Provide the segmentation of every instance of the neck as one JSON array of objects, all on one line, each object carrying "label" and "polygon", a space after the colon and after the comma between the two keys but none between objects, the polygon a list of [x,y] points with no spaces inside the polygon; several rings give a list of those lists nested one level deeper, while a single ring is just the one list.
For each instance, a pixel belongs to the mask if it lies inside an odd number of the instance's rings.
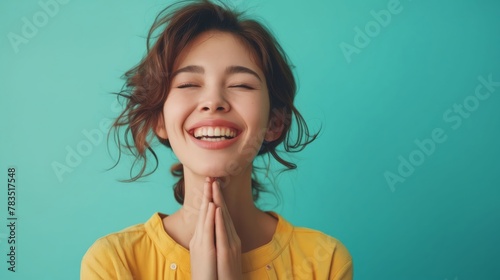
[{"label": "neck", "polygon": [[[223,196],[233,223],[238,234],[247,231],[255,225],[258,215],[263,213],[255,205],[253,200],[251,182],[251,175],[252,171],[251,166],[236,176],[231,176],[219,178],[222,182],[221,187]],[[179,212],[185,225],[192,228],[194,232],[203,194],[203,186],[205,182],[205,176],[196,175],[186,168],[184,171],[184,191],[185,189],[184,203]]]},{"label": "neck", "polygon": [[[277,220],[258,209],[253,202],[251,179],[252,170],[251,167],[236,176],[217,178],[222,181],[221,190],[235,229],[241,241],[242,253],[246,252],[263,245],[267,243],[271,240],[277,225]],[[167,232],[179,243],[186,248],[189,248],[189,243],[194,233],[198,221],[199,211],[203,195],[203,188],[206,177],[197,175],[185,168],[184,173],[185,190],[184,203],[180,210],[169,216],[167,220],[164,220],[164,226]]]}]

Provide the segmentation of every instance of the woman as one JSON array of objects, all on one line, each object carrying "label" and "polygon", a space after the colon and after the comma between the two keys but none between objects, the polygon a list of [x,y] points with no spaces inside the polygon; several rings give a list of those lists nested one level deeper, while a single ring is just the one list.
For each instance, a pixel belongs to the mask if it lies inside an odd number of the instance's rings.
[{"label": "woman", "polygon": [[[153,46],[138,66],[126,73],[127,87],[120,95],[127,98],[127,106],[114,124],[115,134],[122,125],[133,135],[133,145],[125,144],[143,163],[141,171],[132,180],[145,176],[147,149],[154,154],[147,136],[153,131],[162,144],[172,149],[181,163],[172,167],[172,173],[180,178],[174,189],[175,197],[182,207],[171,215],[156,213],[146,222],[103,237],[96,241],[87,252],[82,261],[81,279],[352,279],[352,261],[349,252],[339,241],[318,231],[293,226],[276,213],[260,211],[254,204],[262,188],[252,176],[254,169],[252,164],[257,155],[271,155],[290,170],[297,166],[277,155],[276,147],[282,143],[288,152],[298,152],[315,139],[316,135],[309,135],[307,126],[293,103],[296,90],[295,81],[285,54],[273,36],[259,23],[207,0],[172,5],[159,15],[150,31],[147,43],[158,28],[164,27]],[[290,131],[292,114],[297,122],[298,132],[293,141]]]}]

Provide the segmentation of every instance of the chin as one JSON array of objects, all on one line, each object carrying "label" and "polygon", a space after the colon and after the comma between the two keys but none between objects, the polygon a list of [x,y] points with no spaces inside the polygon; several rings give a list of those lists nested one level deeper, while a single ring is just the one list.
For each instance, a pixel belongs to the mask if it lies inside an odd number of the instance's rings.
[{"label": "chin", "polygon": [[192,161],[190,165],[190,163],[183,163],[184,167],[190,169],[192,173],[196,174],[200,176],[213,177],[221,177],[228,176],[229,174],[225,169],[225,168],[224,164],[212,162],[214,163],[208,162],[208,164],[200,164],[200,162],[192,163]]},{"label": "chin", "polygon": [[210,167],[205,169],[204,171],[206,171],[203,173],[207,175],[205,176],[214,177],[225,177],[231,175],[225,170],[224,166],[212,166]]},{"label": "chin", "polygon": [[248,163],[247,165],[243,165],[239,162],[235,160],[225,161],[219,161],[213,160],[213,161],[203,165],[198,162],[198,163],[192,166],[191,170],[195,173],[203,176],[212,177],[219,177],[236,176],[245,172],[243,171],[248,168]]}]

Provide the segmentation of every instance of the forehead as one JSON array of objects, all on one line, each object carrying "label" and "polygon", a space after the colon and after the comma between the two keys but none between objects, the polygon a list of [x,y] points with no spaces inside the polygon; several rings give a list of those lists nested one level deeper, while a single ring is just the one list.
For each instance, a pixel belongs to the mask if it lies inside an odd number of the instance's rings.
[{"label": "forehead", "polygon": [[248,66],[252,66],[262,73],[261,63],[260,63],[255,52],[243,38],[229,32],[211,30],[201,33],[189,42],[176,59],[176,63],[174,65],[174,70],[183,66],[202,60],[216,60],[219,62],[229,61],[235,64],[245,64]]}]

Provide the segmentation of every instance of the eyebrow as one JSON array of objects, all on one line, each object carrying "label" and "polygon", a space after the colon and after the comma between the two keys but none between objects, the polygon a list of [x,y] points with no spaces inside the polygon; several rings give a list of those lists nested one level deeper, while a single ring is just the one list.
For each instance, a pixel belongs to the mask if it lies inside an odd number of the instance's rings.
[{"label": "eyebrow", "polygon": [[[262,81],[259,75],[254,71],[246,67],[242,66],[228,66],[225,71],[226,74],[232,74],[243,73],[250,74],[254,76],[260,80],[258,81]],[[173,72],[171,76],[172,79],[177,75],[180,73],[187,73],[204,74],[205,72],[203,67],[196,65],[190,65],[179,69]]]},{"label": "eyebrow", "polygon": [[203,67],[195,65],[190,65],[185,67],[184,67],[177,70],[172,73],[171,77],[172,79],[177,75],[184,72],[189,73],[204,74],[204,70]]},{"label": "eyebrow", "polygon": [[258,74],[254,71],[246,67],[240,66],[230,66],[226,68],[226,73],[228,74],[232,74],[243,73],[250,74],[254,76],[260,81],[261,81],[261,79]]}]

